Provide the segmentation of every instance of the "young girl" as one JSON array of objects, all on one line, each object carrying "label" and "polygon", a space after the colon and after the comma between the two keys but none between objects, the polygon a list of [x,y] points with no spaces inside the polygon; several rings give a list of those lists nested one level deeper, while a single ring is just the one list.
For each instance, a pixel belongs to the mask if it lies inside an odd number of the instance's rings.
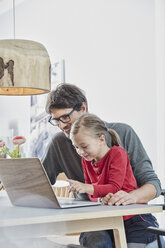
[{"label": "young girl", "polygon": [[[78,153],[82,158],[82,166],[84,174],[85,184],[74,180],[68,180],[71,184],[70,190],[78,194],[83,193],[87,193],[91,201],[96,201],[101,199],[105,204],[108,204],[108,200],[111,196],[113,194],[121,190],[129,192],[137,188],[137,184],[134,176],[132,170],[127,153],[120,145],[120,139],[116,132],[112,129],[108,130],[103,121],[93,114],[86,113],[79,118],[72,126],[71,131],[71,140]],[[123,216],[125,226],[127,243],[132,243],[147,244],[156,240],[156,236],[152,234],[147,233],[146,228],[149,226],[157,226],[155,217],[150,214],[142,214],[144,215],[128,216]],[[148,247],[144,245],[143,247]]]}]

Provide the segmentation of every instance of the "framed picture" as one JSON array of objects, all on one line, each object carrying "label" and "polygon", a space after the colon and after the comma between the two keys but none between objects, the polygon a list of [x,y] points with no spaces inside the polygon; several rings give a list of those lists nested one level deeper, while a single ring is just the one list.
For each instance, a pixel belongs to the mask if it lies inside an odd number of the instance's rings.
[{"label": "framed picture", "polygon": [[[47,98],[47,94],[43,94],[45,95],[35,95],[31,96],[30,109],[30,134],[29,155],[32,157],[38,157],[41,159],[45,152],[45,150],[48,144],[50,139],[55,133],[59,131],[58,127],[51,126],[48,122],[49,116],[46,112],[45,110],[45,106]],[[51,65],[51,89],[55,89],[55,88],[58,84],[66,82],[65,81],[65,62],[63,58],[62,60],[55,62]]]}]

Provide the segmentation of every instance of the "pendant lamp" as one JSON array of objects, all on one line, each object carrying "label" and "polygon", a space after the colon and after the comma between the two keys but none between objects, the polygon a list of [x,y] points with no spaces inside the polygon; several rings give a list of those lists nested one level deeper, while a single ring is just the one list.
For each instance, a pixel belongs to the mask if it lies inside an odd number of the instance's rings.
[{"label": "pendant lamp", "polygon": [[33,95],[47,93],[50,91],[51,79],[50,75],[51,69],[49,56],[47,51],[43,45],[39,43],[34,41],[28,40],[15,39],[15,0],[13,0],[13,23],[14,39],[0,40],[0,95]]},{"label": "pendant lamp", "polygon": [[31,95],[47,93],[50,91],[50,60],[47,52],[44,46],[38,42],[27,40],[20,40],[15,39],[11,40],[0,40],[0,95]]}]

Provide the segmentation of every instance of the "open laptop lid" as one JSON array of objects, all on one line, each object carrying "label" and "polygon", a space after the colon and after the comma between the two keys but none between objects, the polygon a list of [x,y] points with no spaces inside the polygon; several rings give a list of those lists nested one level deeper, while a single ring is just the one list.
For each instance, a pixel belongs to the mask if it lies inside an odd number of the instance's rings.
[{"label": "open laptop lid", "polygon": [[89,201],[78,201],[74,199],[62,199],[62,201],[58,200],[54,192],[48,177],[43,166],[38,158],[31,158],[5,159],[1,158],[0,161],[0,178],[6,190],[10,200],[13,205],[20,206],[29,207],[52,208],[64,208],[79,207],[96,205],[100,205],[100,203],[93,202]]},{"label": "open laptop lid", "polygon": [[46,173],[39,159],[37,158],[19,158],[17,159],[0,159],[0,178],[6,190],[12,204],[17,206],[49,208],[61,208],[56,198]]}]

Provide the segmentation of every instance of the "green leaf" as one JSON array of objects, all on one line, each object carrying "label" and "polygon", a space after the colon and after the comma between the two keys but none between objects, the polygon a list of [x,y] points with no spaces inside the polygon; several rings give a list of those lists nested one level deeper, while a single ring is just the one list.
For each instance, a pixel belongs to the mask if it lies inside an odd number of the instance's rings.
[{"label": "green leaf", "polygon": [[8,155],[12,158],[21,158],[21,155],[16,149],[14,150],[13,151],[8,153]]},{"label": "green leaf", "polygon": [[9,152],[9,148],[5,146],[3,146],[0,150],[0,155],[3,156],[7,155]]},{"label": "green leaf", "polygon": [[8,147],[4,146],[1,148],[0,149],[0,155],[3,156],[9,155],[11,158],[21,158],[22,156],[20,152],[19,154],[19,148],[18,147],[16,148],[11,152],[10,153],[10,149]]}]

